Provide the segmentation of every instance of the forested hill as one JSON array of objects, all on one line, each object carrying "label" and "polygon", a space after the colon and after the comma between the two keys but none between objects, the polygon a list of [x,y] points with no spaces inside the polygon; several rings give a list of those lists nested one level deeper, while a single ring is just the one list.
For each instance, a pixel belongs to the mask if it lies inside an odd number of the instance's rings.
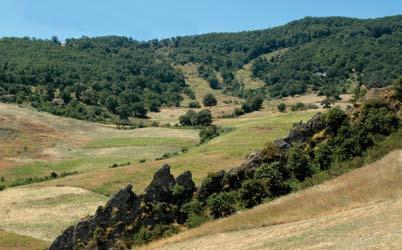
[{"label": "forested hill", "polygon": [[[170,106],[179,104],[182,98],[181,93],[185,86],[184,80],[181,74],[175,70],[170,63],[157,57],[155,51],[132,39],[111,36],[107,37],[72,39],[68,40],[62,45],[55,36],[52,40],[46,40],[6,38],[0,40],[0,93],[2,101],[19,102],[31,102],[33,106],[61,115],[90,120],[104,120],[110,118],[113,113],[124,119],[130,116],[142,117],[146,115],[147,110],[157,111],[161,105]],[[55,98],[62,105],[54,105]]]},{"label": "forested hill", "polygon": [[[170,46],[175,48],[170,54],[176,63],[196,62],[205,65],[208,72],[208,67],[221,72],[223,76],[225,86],[231,90],[237,90],[242,87],[233,76],[233,71],[254,59],[259,58],[253,64],[253,74],[266,82],[268,87],[268,93],[273,96],[284,96],[303,93],[310,84],[318,88],[332,84],[344,84],[348,79],[358,80],[370,86],[383,86],[402,74],[402,15],[374,19],[362,19],[338,17],[331,17],[317,18],[309,17],[296,21],[291,22],[286,25],[264,30],[235,33],[217,33],[195,36],[180,37],[159,42],[164,46]],[[267,60],[258,56],[286,48],[286,52]]]},{"label": "forested hill", "polygon": [[[200,76],[210,80],[216,80],[218,72],[222,77],[218,86],[235,95],[247,96],[254,94],[243,90],[244,84],[236,80],[233,74],[245,64],[251,62],[253,75],[267,83],[258,93],[277,97],[304,93],[309,87],[324,92],[334,92],[345,91],[347,85],[351,82],[366,84],[370,87],[383,86],[402,75],[402,15],[375,19],[360,19],[336,17],[320,18],[308,17],[282,26],[264,30],[233,33],[216,33],[142,42],[123,37],[109,37],[69,39],[62,45],[55,36],[52,40],[41,40],[25,38],[0,38],[0,102],[28,102],[39,109],[62,115],[91,120],[106,121],[118,116],[122,119],[132,116],[141,117],[145,116],[147,111],[156,111],[162,106],[179,105],[184,93],[192,95],[185,83],[182,74],[173,68],[174,64],[198,63]],[[277,50],[282,52],[269,57],[262,56]]]}]

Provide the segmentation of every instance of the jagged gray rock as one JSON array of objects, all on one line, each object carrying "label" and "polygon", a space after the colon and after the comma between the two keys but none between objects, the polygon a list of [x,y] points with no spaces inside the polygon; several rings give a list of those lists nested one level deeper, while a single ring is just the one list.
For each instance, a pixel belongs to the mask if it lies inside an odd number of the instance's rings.
[{"label": "jagged gray rock", "polygon": [[171,188],[176,184],[174,177],[170,172],[170,166],[166,164],[155,173],[152,181],[149,186],[145,190],[145,200],[148,202],[164,202],[171,203],[172,199]]},{"label": "jagged gray rock", "polygon": [[[106,203],[104,207],[100,206],[94,215],[77,223],[76,225],[68,227],[50,246],[51,250],[99,249],[128,249],[133,236],[142,226],[151,227],[157,224],[167,221],[170,223],[176,221],[180,223],[184,223],[186,218],[182,215],[177,213],[165,214],[156,214],[152,207],[155,205],[162,206],[169,210],[174,206],[179,206],[191,199],[195,190],[195,184],[192,180],[191,172],[187,171],[182,174],[175,179],[171,174],[169,165],[164,165],[155,173],[152,181],[146,190],[144,195],[137,196],[132,190],[132,185],[129,185],[119,191]],[[176,183],[184,188],[185,192],[183,192],[182,197],[173,197],[172,190]]]},{"label": "jagged gray rock", "polygon": [[292,129],[290,131],[287,137],[286,137],[281,140],[277,140],[275,143],[277,146],[281,148],[286,149],[290,148],[291,145],[305,143],[311,136],[325,128],[325,123],[323,120],[323,116],[321,113],[317,113],[307,122],[305,123],[301,123],[297,125]]}]

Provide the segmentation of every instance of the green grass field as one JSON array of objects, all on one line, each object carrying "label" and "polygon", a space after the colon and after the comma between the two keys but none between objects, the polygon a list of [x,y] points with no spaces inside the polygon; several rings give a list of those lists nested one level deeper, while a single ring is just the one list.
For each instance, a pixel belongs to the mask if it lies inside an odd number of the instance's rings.
[{"label": "green grass field", "polygon": [[[119,188],[131,182],[137,192],[142,192],[152,179],[153,174],[162,164],[167,163],[172,166],[172,172],[177,175],[189,169],[192,173],[194,179],[198,184],[207,173],[224,169],[228,169],[236,166],[245,160],[246,156],[252,152],[261,148],[268,142],[286,135],[295,122],[303,121],[307,120],[314,115],[314,112],[281,113],[275,113],[264,111],[260,111],[240,117],[236,119],[222,119],[217,121],[217,125],[233,127],[232,131],[216,138],[207,143],[196,147],[192,147],[185,153],[180,154],[171,158],[157,161],[151,160],[144,163],[134,162],[132,165],[118,168],[97,168],[97,172],[88,172],[64,178],[42,183],[34,184],[41,186],[49,186],[60,185],[67,186],[71,185],[85,188],[98,193],[109,194],[116,192]],[[122,157],[120,161],[117,158],[113,161],[124,162],[127,158]]]}]

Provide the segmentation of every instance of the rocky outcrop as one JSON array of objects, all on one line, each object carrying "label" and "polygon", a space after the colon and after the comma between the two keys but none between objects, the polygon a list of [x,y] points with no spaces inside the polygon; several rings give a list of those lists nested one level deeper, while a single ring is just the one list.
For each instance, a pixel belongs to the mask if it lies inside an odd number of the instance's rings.
[{"label": "rocky outcrop", "polygon": [[145,201],[150,202],[165,202],[169,203],[172,201],[172,197],[171,190],[175,184],[175,180],[173,176],[170,172],[170,166],[166,164],[155,173],[152,181],[149,186],[145,190]]},{"label": "rocky outcrop", "polygon": [[[50,246],[50,250],[100,249],[125,249],[130,247],[130,241],[135,233],[143,226],[150,227],[161,223],[184,222],[183,215],[174,213],[170,214],[169,220],[166,220],[166,214],[155,213],[154,206],[170,210],[171,207],[178,207],[182,204],[190,200],[195,190],[195,184],[192,180],[191,172],[187,171],[182,174],[175,179],[171,173],[169,165],[165,165],[155,173],[152,181],[146,189],[145,194],[137,196],[132,190],[131,184],[119,191],[108,201],[104,207],[100,206],[94,215],[77,223],[76,225],[68,227]],[[176,184],[182,186],[183,191],[180,197],[173,196],[173,189]]]},{"label": "rocky outcrop", "polygon": [[279,148],[283,150],[289,149],[292,145],[297,144],[301,144],[307,142],[312,136],[325,128],[325,122],[323,121],[323,117],[321,113],[318,113],[312,117],[308,122],[304,123],[301,122],[292,129],[290,131],[287,137],[275,141],[274,144]]}]

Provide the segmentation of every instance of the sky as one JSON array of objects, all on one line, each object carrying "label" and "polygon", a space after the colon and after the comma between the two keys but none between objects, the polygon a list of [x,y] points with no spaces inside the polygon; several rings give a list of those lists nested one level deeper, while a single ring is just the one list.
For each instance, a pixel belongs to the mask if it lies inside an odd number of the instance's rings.
[{"label": "sky", "polygon": [[393,15],[402,14],[402,0],[259,0],[62,0],[0,0],[0,37],[11,36],[21,37],[26,36],[46,39],[54,35],[61,39],[85,36],[119,35],[141,40],[159,39],[182,35],[188,35],[212,32],[229,32],[260,29],[272,27],[285,24],[290,21],[302,18],[306,16],[342,16],[364,18],[372,18]]}]

